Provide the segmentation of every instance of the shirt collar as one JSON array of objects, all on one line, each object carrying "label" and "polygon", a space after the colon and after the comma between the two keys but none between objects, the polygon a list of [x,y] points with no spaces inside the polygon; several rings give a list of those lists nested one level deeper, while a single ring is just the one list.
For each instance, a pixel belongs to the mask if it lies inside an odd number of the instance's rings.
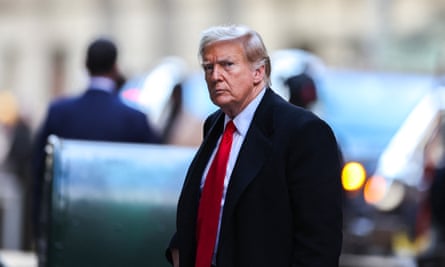
[{"label": "shirt collar", "polygon": [[111,79],[107,77],[101,76],[94,76],[90,78],[89,87],[91,89],[96,90],[100,90],[105,91],[111,93],[115,90],[116,86],[115,82]]},{"label": "shirt collar", "polygon": [[[247,105],[245,109],[234,118],[233,121],[237,131],[241,136],[245,136],[252,120],[255,112],[259,104],[265,93],[265,88],[263,88],[257,96]],[[227,124],[231,119],[229,116],[225,115],[225,120],[224,125],[228,125]]]}]

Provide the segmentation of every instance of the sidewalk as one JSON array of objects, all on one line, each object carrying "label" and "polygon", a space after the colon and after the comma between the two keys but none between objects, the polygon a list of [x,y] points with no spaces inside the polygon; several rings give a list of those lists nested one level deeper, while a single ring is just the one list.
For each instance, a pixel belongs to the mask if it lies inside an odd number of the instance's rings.
[{"label": "sidewalk", "polygon": [[343,254],[340,258],[340,266],[343,267],[418,267],[414,259],[402,257],[392,256],[386,256],[364,255],[357,255]]}]

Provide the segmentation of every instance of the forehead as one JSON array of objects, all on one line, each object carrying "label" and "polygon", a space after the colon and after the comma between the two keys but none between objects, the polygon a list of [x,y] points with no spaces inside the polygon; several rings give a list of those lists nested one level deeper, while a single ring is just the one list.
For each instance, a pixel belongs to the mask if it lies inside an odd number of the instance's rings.
[{"label": "forehead", "polygon": [[230,40],[226,41],[220,41],[214,42],[206,46],[203,52],[203,61],[209,61],[225,59],[234,59],[245,58],[244,48],[242,42],[238,40]]}]

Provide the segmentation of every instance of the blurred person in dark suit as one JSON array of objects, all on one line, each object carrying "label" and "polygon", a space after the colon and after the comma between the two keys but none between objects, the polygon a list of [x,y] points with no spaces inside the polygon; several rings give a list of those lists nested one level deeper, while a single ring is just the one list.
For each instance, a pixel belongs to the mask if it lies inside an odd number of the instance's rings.
[{"label": "blurred person in dark suit", "polygon": [[28,250],[32,248],[32,238],[31,233],[32,229],[31,220],[31,215],[30,213],[32,205],[32,182],[30,173],[32,146],[32,133],[29,125],[24,118],[18,116],[13,125],[10,126],[11,136],[10,145],[5,162],[6,167],[18,178],[19,185],[23,192],[23,220],[22,225],[23,230],[22,241],[22,248]]},{"label": "blurred person in dark suit", "polygon": [[126,105],[121,101],[116,93],[118,84],[122,82],[123,78],[118,69],[117,61],[118,51],[116,46],[110,39],[99,38],[91,43],[87,49],[86,62],[86,67],[90,75],[89,84],[85,92],[78,96],[57,100],[50,104],[45,118],[36,136],[33,160],[35,213],[34,218],[36,228],[41,204],[43,179],[45,168],[45,148],[49,135],[55,135],[63,138],[89,140],[143,143],[159,143],[161,139],[159,135],[150,124],[145,114]]},{"label": "blurred person in dark suit", "polygon": [[26,184],[29,175],[28,173],[30,169],[27,167],[30,162],[31,156],[31,129],[21,112],[15,96],[10,91],[2,91],[0,94],[0,125],[8,137],[8,143],[9,147],[6,150],[5,158],[3,163],[6,170],[14,174],[19,180],[22,185]]},{"label": "blurred person in dark suit", "polygon": [[32,144],[31,129],[27,122],[26,122],[24,118],[18,117],[12,126],[10,124],[11,137],[11,141],[10,145],[5,162],[8,167],[20,180],[21,184],[26,184],[29,177],[29,166],[31,159]]},{"label": "blurred person in dark suit", "polygon": [[[21,247],[26,250],[31,249],[31,238],[30,234],[31,230],[30,206],[32,202],[30,187],[31,183],[30,169],[32,145],[32,137],[31,128],[22,111],[16,98],[12,92],[5,90],[0,92],[0,130],[5,138],[7,143],[5,149],[4,159],[0,163],[0,172],[3,171],[12,175],[14,182],[19,190],[8,189],[15,192],[17,198],[14,203],[21,203],[19,207],[22,220],[17,223],[22,224],[21,232],[22,240],[20,240]],[[0,187],[6,186],[5,184],[1,184]],[[7,209],[15,209],[12,206]]]},{"label": "blurred person in dark suit", "polygon": [[271,64],[267,51],[259,34],[246,26],[215,26],[202,33],[199,52],[210,99],[221,108],[206,119],[203,130],[204,138],[187,172],[177,207],[176,230],[166,251],[167,259],[176,267],[248,267],[279,267],[302,266],[337,267],[342,244],[342,193],[340,181],[341,162],[333,132],[325,122],[309,111],[291,104],[275,93],[270,87]]}]

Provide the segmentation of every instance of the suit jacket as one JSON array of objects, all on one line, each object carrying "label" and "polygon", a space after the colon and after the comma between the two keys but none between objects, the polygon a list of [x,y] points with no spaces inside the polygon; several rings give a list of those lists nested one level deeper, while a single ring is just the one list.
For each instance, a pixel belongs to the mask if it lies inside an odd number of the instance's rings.
[{"label": "suit jacket", "polygon": [[149,124],[146,116],[141,112],[127,106],[114,94],[100,90],[88,89],[81,95],[77,97],[63,99],[53,102],[48,109],[47,116],[37,134],[34,145],[33,167],[34,183],[34,196],[35,200],[34,215],[35,225],[38,216],[41,196],[44,170],[45,166],[44,162],[45,156],[44,148],[47,142],[48,136],[53,134],[63,138],[88,140],[105,141],[133,142],[144,143],[155,143],[160,141],[159,137]]},{"label": "suit jacket", "polygon": [[50,133],[64,138],[90,140],[105,141],[134,142],[147,143],[158,142],[160,139],[148,123],[147,118],[143,113],[127,106],[115,95],[101,90],[93,90],[89,89],[85,93],[78,97],[63,99],[52,103],[49,108],[46,119],[41,129],[41,134],[45,139]]},{"label": "suit jacket", "polygon": [[[218,248],[217,267],[262,267],[315,266],[326,267],[337,266],[342,243],[342,209],[340,176],[341,170],[341,160],[335,138],[329,126],[311,112],[290,104],[276,94],[271,89],[267,90],[256,111],[252,122],[242,146],[229,183],[224,206]],[[208,117],[204,125],[204,140],[189,168],[178,203],[177,212],[177,230],[170,243],[170,248],[179,248],[181,267],[193,267],[196,253],[196,220],[200,194],[200,182],[205,168],[217,140],[222,131],[224,118],[222,111],[218,111]]]}]

